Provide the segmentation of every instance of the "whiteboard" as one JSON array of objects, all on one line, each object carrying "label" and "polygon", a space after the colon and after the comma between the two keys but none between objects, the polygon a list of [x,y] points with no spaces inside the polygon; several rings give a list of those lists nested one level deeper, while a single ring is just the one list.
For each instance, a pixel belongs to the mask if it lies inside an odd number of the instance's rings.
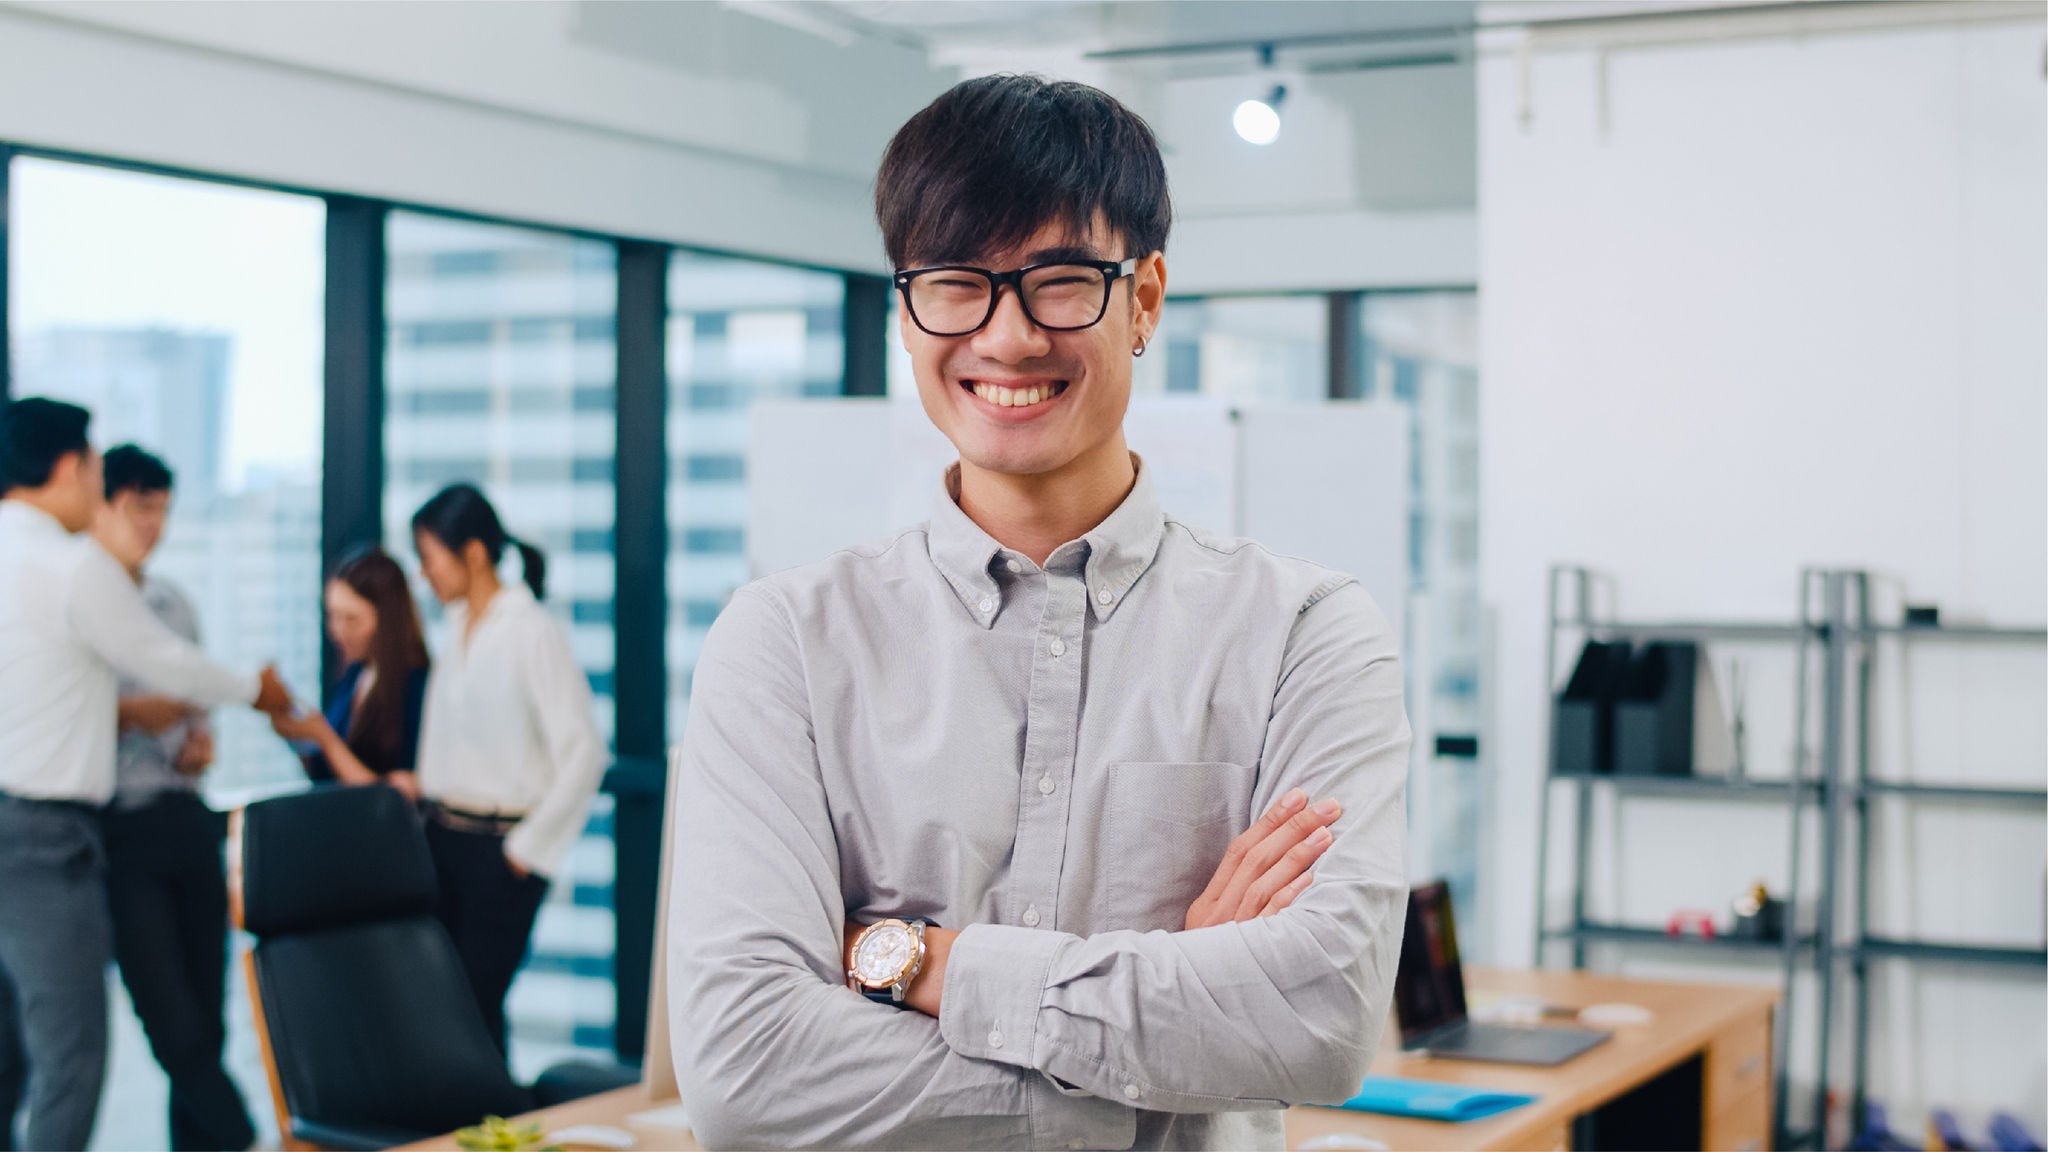
[{"label": "whiteboard", "polygon": [[[1224,536],[1247,536],[1281,554],[1304,557],[1359,578],[1400,634],[1409,572],[1410,414],[1405,406],[1369,402],[1239,405],[1198,397],[1133,397],[1125,422],[1126,440],[1141,455],[1164,508],[1177,519]],[[931,517],[944,468],[957,456],[914,399],[849,398],[756,403],[751,412],[747,473],[750,482],[747,551],[750,573],[757,577],[820,559],[840,548],[880,539]]]}]

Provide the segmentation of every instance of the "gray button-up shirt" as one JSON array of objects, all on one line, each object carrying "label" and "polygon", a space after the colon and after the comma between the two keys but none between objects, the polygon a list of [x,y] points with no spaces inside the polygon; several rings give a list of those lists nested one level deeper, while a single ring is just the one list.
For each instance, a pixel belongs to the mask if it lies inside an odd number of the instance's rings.
[{"label": "gray button-up shirt", "polygon": [[[1164,516],[1141,463],[1136,487],[1102,524],[1038,564],[996,543],[958,508],[956,470],[927,525],[742,587],[711,629],[699,660],[678,771],[669,954],[672,1035],[681,1091],[698,1137],[711,1147],[1178,1148],[1281,1147],[1284,1104],[1342,1101],[1358,1089],[1385,1025],[1406,897],[1404,789],[1409,745],[1396,640],[1371,598],[1351,578],[1239,539],[1221,539]],[[1232,838],[1292,786],[1345,805],[1311,887],[1276,916],[1187,931],[1182,923]],[[891,916],[921,916],[955,930],[940,1019],[867,1001],[845,987],[843,925]]]},{"label": "gray button-up shirt", "polygon": [[[175,763],[189,735],[207,726],[203,716],[180,722],[156,734],[136,730],[121,733],[117,744],[116,784],[113,805],[121,810],[140,807],[169,791],[199,792],[201,777],[180,772]],[[150,575],[141,584],[142,599],[159,620],[181,638],[196,645],[201,642],[197,614],[188,599],[174,585]],[[123,696],[148,692],[142,682],[124,675],[118,681],[118,693]]]}]

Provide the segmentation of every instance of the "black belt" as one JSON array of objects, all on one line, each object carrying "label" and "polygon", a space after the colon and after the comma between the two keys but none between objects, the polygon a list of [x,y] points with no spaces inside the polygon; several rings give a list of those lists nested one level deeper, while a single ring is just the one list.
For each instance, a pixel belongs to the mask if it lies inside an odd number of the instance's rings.
[{"label": "black belt", "polygon": [[525,813],[482,813],[454,807],[432,800],[423,800],[422,807],[427,817],[451,829],[502,837],[524,819]]}]

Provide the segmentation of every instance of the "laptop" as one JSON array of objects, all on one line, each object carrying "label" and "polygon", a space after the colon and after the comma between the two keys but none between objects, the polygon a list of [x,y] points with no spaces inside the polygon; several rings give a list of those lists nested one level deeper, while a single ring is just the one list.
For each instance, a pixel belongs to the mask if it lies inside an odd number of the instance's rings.
[{"label": "laptop", "polygon": [[1563,1026],[1531,1027],[1469,1022],[1467,1004],[1449,889],[1443,881],[1436,881],[1413,887],[1408,902],[1405,931],[1397,968],[1394,1002],[1403,1048],[1442,1058],[1542,1066],[1558,1065],[1610,1039],[1610,1032]]}]

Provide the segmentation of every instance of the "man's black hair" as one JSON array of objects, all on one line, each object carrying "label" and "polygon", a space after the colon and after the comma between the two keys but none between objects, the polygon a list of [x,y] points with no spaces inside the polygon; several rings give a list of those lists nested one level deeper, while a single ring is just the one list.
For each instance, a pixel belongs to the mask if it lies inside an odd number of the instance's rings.
[{"label": "man's black hair", "polygon": [[131,490],[144,494],[173,489],[173,471],[158,457],[134,444],[121,444],[103,453],[102,462],[106,498],[111,501],[119,492]]},{"label": "man's black hair", "polygon": [[26,397],[0,406],[0,494],[17,487],[39,488],[48,483],[60,459],[67,454],[91,450],[87,434],[91,414],[83,407],[38,397]]},{"label": "man's black hair", "polygon": [[974,260],[988,253],[1011,249],[1048,224],[1060,224],[1071,241],[1084,237],[1099,213],[1124,249],[1110,258],[1142,257],[1164,248],[1171,223],[1171,208],[1164,166],[1156,138],[1146,122],[1108,94],[1087,85],[1027,75],[994,75],[961,82],[911,118],[891,140],[880,166],[874,199],[888,258],[896,268]]}]

